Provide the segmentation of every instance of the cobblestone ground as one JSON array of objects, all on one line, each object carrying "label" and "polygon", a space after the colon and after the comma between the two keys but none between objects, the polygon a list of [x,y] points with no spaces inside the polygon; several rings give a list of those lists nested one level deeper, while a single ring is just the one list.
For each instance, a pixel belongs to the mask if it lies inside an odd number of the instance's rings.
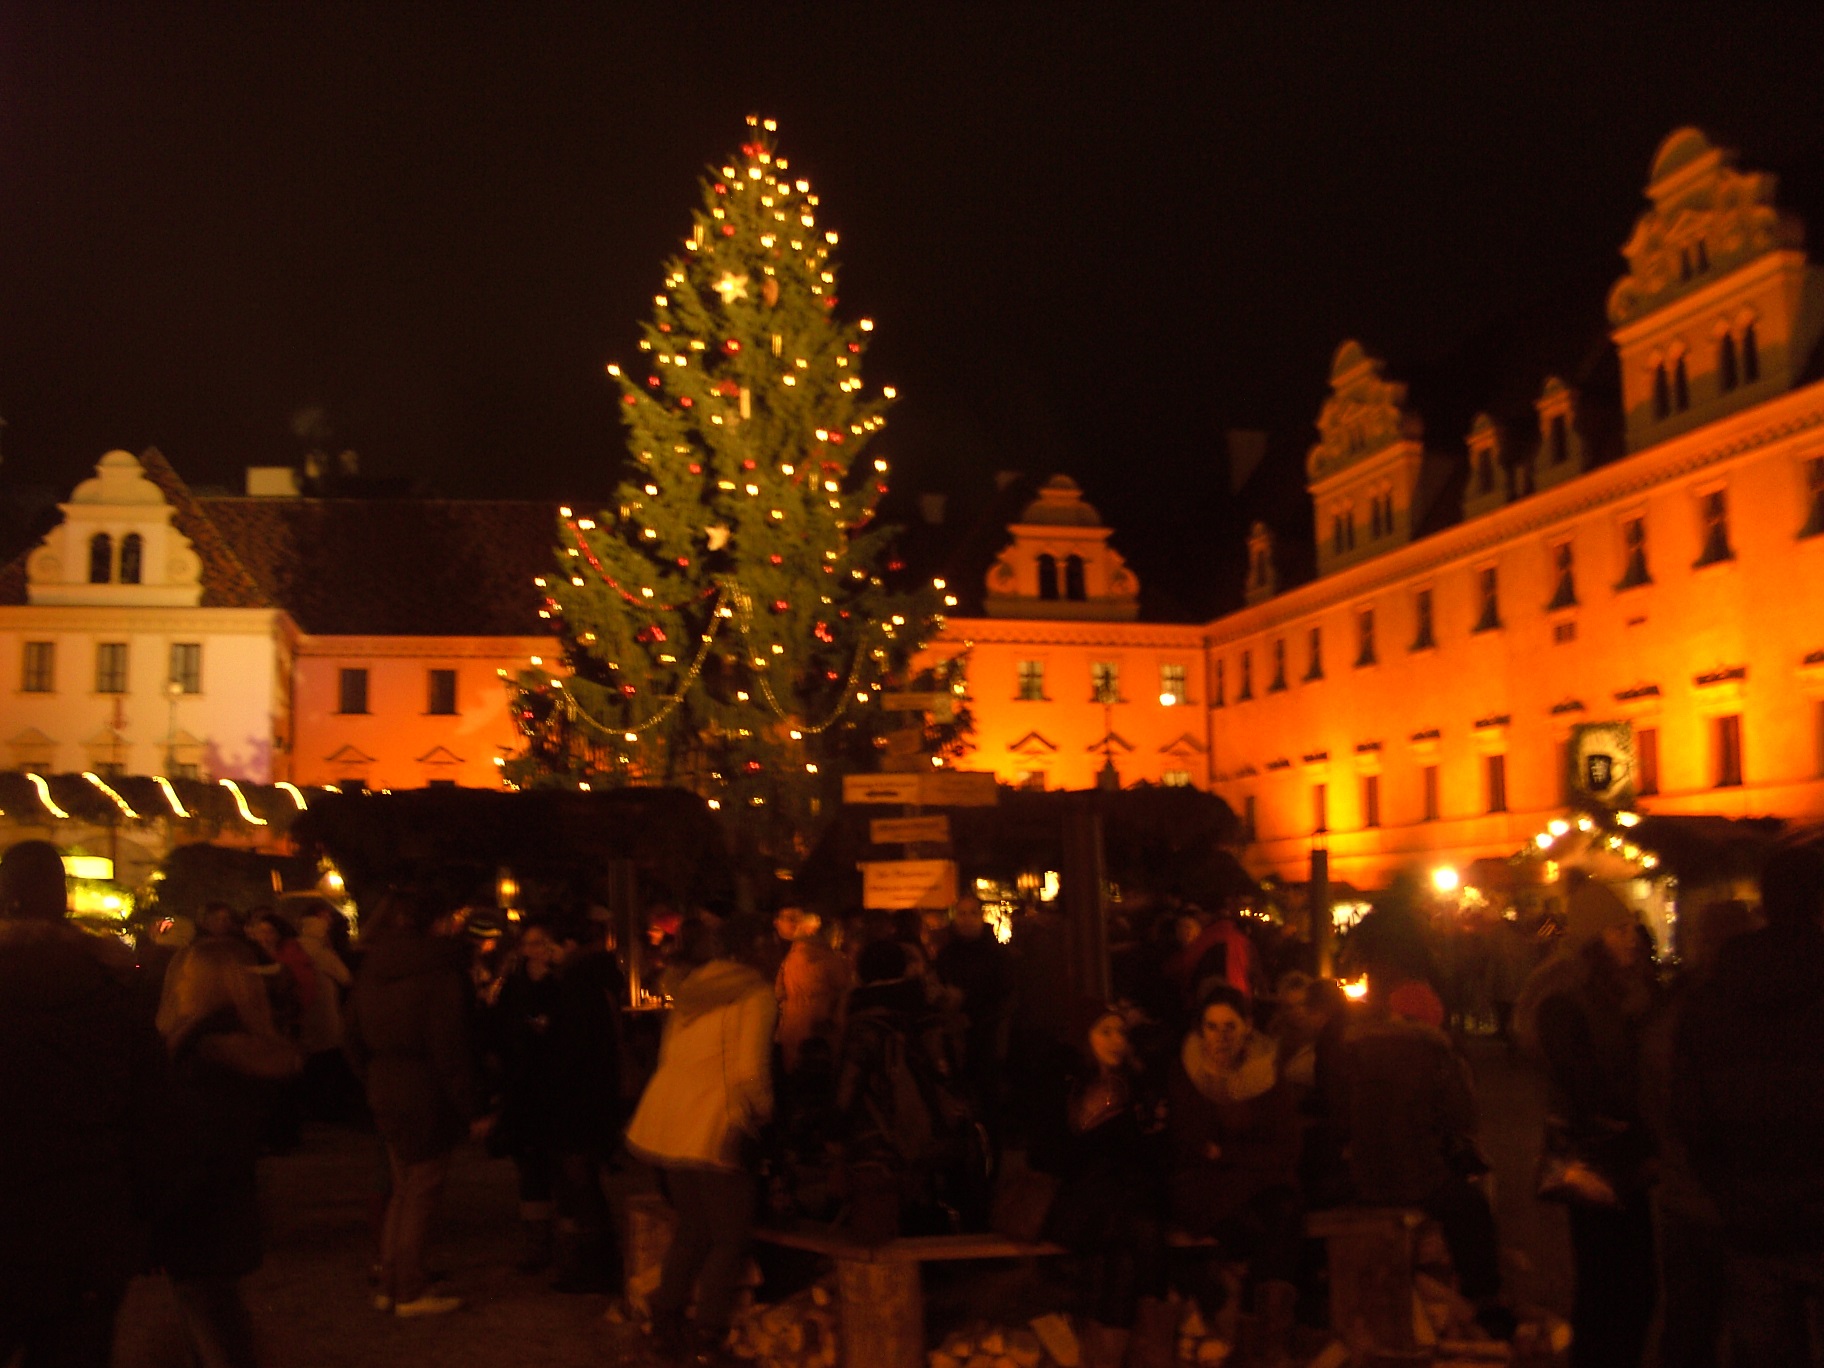
[{"label": "cobblestone ground", "polygon": [[[441,1368],[599,1368],[608,1364],[647,1365],[638,1337],[604,1319],[608,1297],[554,1295],[541,1278],[515,1273],[516,1207],[512,1167],[469,1146],[458,1153],[434,1238],[432,1261],[467,1304],[453,1315],[403,1322],[371,1310],[365,1272],[371,1259],[367,1204],[378,1162],[375,1137],[348,1129],[311,1127],[299,1151],[261,1165],[269,1247],[265,1266],[245,1284],[269,1368],[388,1368],[401,1363],[439,1364]],[[1566,1313],[1571,1298],[1568,1247],[1562,1212],[1533,1202],[1530,1189],[1543,1111],[1543,1089],[1535,1075],[1509,1061],[1498,1042],[1472,1037],[1467,1046],[1479,1080],[1485,1146],[1496,1167],[1496,1201],[1511,1293],[1517,1301]],[[187,1361],[174,1345],[170,1294],[155,1279],[136,1282],[125,1309],[115,1368],[176,1368]],[[990,1302],[1015,1299],[991,1276],[972,1285]],[[643,1176],[634,1170],[615,1179],[616,1197],[643,1187]],[[933,1297],[933,1319],[944,1310],[963,1320],[966,1308],[948,1306],[949,1290]],[[966,1310],[987,1317],[998,1307],[984,1305]]]}]

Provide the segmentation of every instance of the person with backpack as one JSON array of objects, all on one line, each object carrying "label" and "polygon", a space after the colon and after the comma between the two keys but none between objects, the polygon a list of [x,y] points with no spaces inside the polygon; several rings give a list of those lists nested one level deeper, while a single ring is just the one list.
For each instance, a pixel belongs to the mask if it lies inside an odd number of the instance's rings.
[{"label": "person with backpack", "polygon": [[840,1135],[851,1228],[857,1237],[873,1244],[895,1238],[907,1226],[954,1224],[942,1208],[967,1153],[970,1118],[954,1089],[941,1023],[929,1004],[922,979],[911,974],[906,949],[896,941],[879,940],[862,949],[857,966],[860,982],[850,995],[837,1084],[835,1111]]}]

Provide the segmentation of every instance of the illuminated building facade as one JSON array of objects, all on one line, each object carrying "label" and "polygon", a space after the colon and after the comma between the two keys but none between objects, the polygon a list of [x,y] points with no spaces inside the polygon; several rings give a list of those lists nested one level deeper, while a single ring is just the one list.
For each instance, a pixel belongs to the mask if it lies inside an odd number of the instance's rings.
[{"label": "illuminated building facade", "polygon": [[1249,866],[1301,879],[1320,839],[1340,877],[1373,886],[1403,864],[1509,856],[1571,801],[1573,736],[1587,723],[1630,723],[1638,805],[1653,812],[1824,818],[1824,388],[1816,356],[1824,326],[1824,280],[1803,254],[1801,225],[1775,205],[1773,177],[1743,171],[1695,130],[1682,129],[1662,143],[1608,313],[1620,374],[1620,413],[1609,420],[1558,377],[1543,376],[1526,426],[1479,414],[1466,436],[1467,457],[1431,451],[1404,391],[1353,341],[1338,349],[1307,470],[1318,548],[1318,577],[1285,593],[1251,594],[1249,607],[1207,625],[1208,673],[1229,683],[1211,699],[1212,785],[1254,829]]}]

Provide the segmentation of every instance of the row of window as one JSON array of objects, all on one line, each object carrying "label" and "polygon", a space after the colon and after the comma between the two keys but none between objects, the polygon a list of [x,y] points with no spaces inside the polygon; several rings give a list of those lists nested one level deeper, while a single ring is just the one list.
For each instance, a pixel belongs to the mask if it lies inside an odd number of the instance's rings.
[{"label": "row of window", "polygon": [[[1702,539],[1698,567],[1734,559],[1726,489],[1708,491],[1701,499]],[[1614,589],[1621,590],[1651,583],[1645,515],[1637,514],[1622,519],[1623,572]],[[1550,612],[1578,606],[1574,545],[1568,538],[1552,545],[1553,591],[1546,606]],[[1486,566],[1477,569],[1477,606],[1471,633],[1489,632],[1502,626],[1498,567]],[[1813,458],[1806,463],[1808,518],[1799,535],[1809,537],[1824,534],[1824,458]],[[1407,650],[1416,652],[1437,646],[1432,588],[1414,590],[1414,634]],[[1362,667],[1378,663],[1375,609],[1357,610],[1355,666]],[[1307,628],[1307,667],[1302,677],[1306,682],[1324,678],[1322,628]],[[1272,644],[1272,675],[1265,692],[1278,692],[1288,688],[1287,644],[1283,637]],[[1235,702],[1254,698],[1253,652],[1245,648],[1240,654]],[[1215,660],[1211,706],[1224,706],[1227,701],[1226,661]],[[1560,641],[1574,637],[1574,627],[1557,635]]]},{"label": "row of window", "polygon": [[[1074,554],[1065,557],[1062,566],[1062,598],[1072,601],[1086,600],[1085,565],[1082,557]],[[1037,558],[1038,596],[1043,600],[1056,600],[1060,598],[1060,565],[1058,559],[1049,553],[1042,553]]]},{"label": "row of window", "polygon": [[[1744,783],[1742,723],[1739,713],[1709,719],[1711,786],[1718,788],[1740,787]],[[1656,727],[1635,730],[1635,772],[1637,796],[1650,797],[1660,792],[1658,735]],[[1509,811],[1506,754],[1498,753],[1482,756],[1482,797],[1485,813],[1497,814]],[[1435,822],[1441,817],[1439,766],[1434,763],[1421,766],[1419,822]],[[1382,827],[1381,774],[1361,775],[1361,816],[1364,830]],[[1329,832],[1329,782],[1320,780],[1311,786],[1313,833]],[[1250,794],[1243,797],[1243,820],[1251,839],[1255,829],[1255,797]],[[1570,799],[1568,763],[1560,763],[1561,801]]]},{"label": "row of window", "polygon": [[[55,641],[26,641],[22,653],[21,692],[44,694],[56,692],[57,656]],[[104,694],[128,693],[129,643],[103,641],[95,646],[94,692]],[[201,693],[201,643],[174,643],[170,644],[168,681],[181,695]],[[426,712],[433,715],[457,714],[457,670],[449,668],[428,669]],[[338,674],[338,713],[368,714],[368,669],[344,667]]]},{"label": "row of window", "polygon": [[[339,669],[337,707],[338,714],[369,714],[369,670],[364,667],[348,667]],[[457,711],[457,671],[452,668],[432,668],[427,671],[427,694],[426,713],[432,715],[455,715]]]},{"label": "row of window", "polygon": [[[51,641],[26,641],[23,646],[20,691],[27,693],[52,693],[56,691],[57,661],[56,643]],[[128,691],[129,645],[124,642],[96,643],[94,663],[94,692],[106,694],[120,694]],[[168,682],[181,694],[196,694],[201,692],[201,643],[171,643],[169,650]]]},{"label": "row of window", "polygon": [[[1126,701],[1121,696],[1119,662],[1092,662],[1090,667],[1091,701],[1100,704],[1114,704]],[[1045,689],[1045,662],[1041,660],[1020,660],[1017,666],[1017,699],[1023,701],[1049,701]],[[1188,701],[1187,668],[1182,664],[1162,664],[1159,668],[1159,702],[1165,706],[1182,705]]]},{"label": "row of window", "polygon": [[[1760,362],[1754,322],[1747,322],[1738,333],[1723,332],[1717,342],[1717,370],[1720,388],[1725,394],[1760,378]],[[1665,360],[1655,361],[1653,373],[1653,413],[1657,420],[1688,410],[1690,402],[1690,388],[1685,356],[1673,357],[1669,368]]]}]

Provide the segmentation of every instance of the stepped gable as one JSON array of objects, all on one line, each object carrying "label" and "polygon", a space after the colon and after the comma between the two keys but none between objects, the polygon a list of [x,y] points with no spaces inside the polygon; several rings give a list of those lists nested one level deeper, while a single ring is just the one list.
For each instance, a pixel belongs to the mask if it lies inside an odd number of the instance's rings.
[{"label": "stepped gable", "polygon": [[267,594],[307,632],[322,635],[411,636],[544,636],[553,629],[537,615],[542,600],[533,579],[554,569],[558,504],[534,501],[271,499],[225,497],[202,500],[209,516]]}]

